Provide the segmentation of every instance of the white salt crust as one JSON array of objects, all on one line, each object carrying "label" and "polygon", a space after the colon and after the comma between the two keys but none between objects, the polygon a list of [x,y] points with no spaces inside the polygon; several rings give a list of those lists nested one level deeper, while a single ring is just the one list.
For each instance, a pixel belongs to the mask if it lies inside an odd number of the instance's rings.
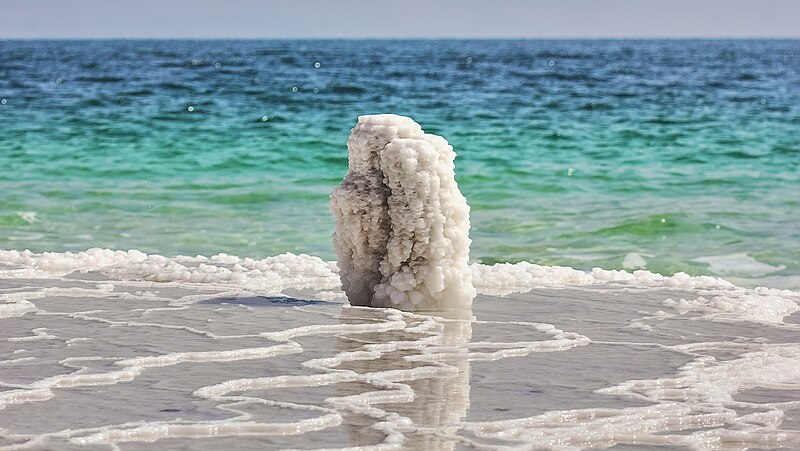
[{"label": "white salt crust", "polygon": [[[75,272],[97,272],[115,280],[139,280],[231,288],[276,294],[288,289],[310,289],[322,293],[326,299],[333,299],[340,284],[337,265],[309,255],[283,254],[259,260],[220,254],[209,257],[168,257],[146,254],[136,250],[122,251],[94,248],[86,251],[57,253],[53,252],[35,253],[30,251],[0,250],[0,279],[62,277]],[[656,288],[695,291],[697,298],[666,300],[663,305],[682,314],[692,313],[718,321],[743,321],[770,324],[781,324],[784,318],[800,310],[800,292],[767,288],[744,289],[719,278],[678,273],[672,276],[664,276],[644,270],[632,271],[594,269],[586,272],[567,267],[545,266],[522,262],[490,265],[469,264],[472,282],[478,294],[500,296],[528,292],[534,289],[608,285],[636,289]],[[0,284],[0,318],[20,316],[37,310],[30,295],[3,291]]]},{"label": "white salt crust", "polygon": [[[125,385],[158,376],[150,372],[155,369],[226,362],[262,361],[271,367],[290,354],[311,374],[275,374],[227,379],[212,370],[208,372],[221,378],[190,386],[192,403],[213,403],[227,414],[225,419],[197,420],[172,417],[124,422],[111,418],[108,423],[16,435],[4,429],[0,433],[18,442],[2,449],[60,449],[57,445],[121,447],[125,443],[151,443],[164,439],[203,439],[244,436],[296,436],[299,443],[306,432],[352,427],[352,412],[368,417],[373,424],[358,422],[358,430],[381,440],[368,449],[455,449],[458,442],[480,449],[578,449],[587,446],[605,448],[620,444],[663,446],[702,450],[764,448],[798,449],[800,435],[784,422],[800,404],[791,394],[800,388],[800,344],[747,340],[695,342],[673,345],[653,343],[595,342],[599,345],[647,346],[686,356],[689,361],[663,375],[611,383],[595,390],[599,395],[635,401],[637,405],[553,410],[530,416],[474,421],[465,419],[470,406],[471,364],[514,359],[536,353],[553,353],[591,345],[593,340],[579,333],[562,330],[553,324],[516,321],[504,322],[442,318],[387,309],[341,308],[338,323],[309,324],[246,335],[219,335],[179,323],[192,319],[193,300],[163,298],[171,307],[155,308],[165,315],[159,323],[103,318],[102,311],[51,312],[44,317],[58,329],[66,318],[118,327],[121,334],[158,333],[178,327],[216,341],[258,336],[266,340],[263,346],[174,351],[131,355],[126,348],[116,357],[76,353],[58,362],[71,371],[61,374],[37,376],[21,383],[6,384],[0,396],[0,411],[53,400],[70,403],[76,390],[116,386],[125,391]],[[49,296],[66,298],[64,306],[90,299],[104,299],[121,311],[128,308],[118,301],[125,291],[116,291],[111,283],[84,283],[85,287],[1,288],[0,295],[37,300]],[[480,328],[479,337],[492,325],[513,325],[532,329],[542,335],[534,339],[499,341],[473,338],[472,327]],[[273,394],[285,389],[312,389],[336,386],[320,405],[272,400]],[[333,353],[320,355],[315,347],[307,350],[298,338],[327,336],[338,341]],[[749,402],[738,399],[751,388],[787,392],[785,400]],[[259,416],[253,406],[265,406],[305,412],[303,418],[282,420]],[[36,340],[64,340],[40,328],[8,341],[32,348]],[[18,368],[36,363],[41,357],[25,357],[0,362]],[[133,305],[152,300],[152,291],[129,293]],[[714,354],[735,357],[717,359]],[[113,318],[120,312],[106,311]]]},{"label": "white salt crust", "polygon": [[[123,392],[127,399],[148,399],[151,379],[180,381],[171,387],[190,405],[216,405],[226,418],[186,418],[183,412],[141,418],[122,415],[91,420],[78,427],[64,422],[27,429],[26,424],[5,425],[0,431],[1,449],[55,449],[84,446],[120,449],[127,443],[251,436],[294,436],[301,448],[311,446],[303,434],[326,430],[346,430],[371,449],[456,449],[458,443],[478,449],[573,449],[628,444],[632,447],[661,446],[703,450],[759,448],[799,449],[800,436],[790,422],[800,403],[792,394],[800,390],[800,344],[778,342],[798,330],[797,324],[783,323],[786,316],[797,311],[800,293],[786,290],[740,288],[719,279],[679,274],[668,278],[645,271],[582,271],[527,263],[469,266],[480,293],[511,293],[541,288],[585,287],[563,291],[565,297],[595,293],[602,299],[634,303],[621,310],[613,306],[604,318],[567,313],[549,323],[529,322],[536,309],[523,306],[525,295],[508,301],[480,297],[475,303],[496,303],[476,318],[431,316],[391,309],[299,305],[278,320],[270,319],[276,308],[253,309],[234,301],[208,304],[207,300],[293,288],[312,288],[334,298],[339,284],[336,265],[311,256],[284,255],[255,260],[226,255],[171,258],[140,253],[95,249],[76,253],[0,252],[0,330],[8,331],[6,360],[0,361],[0,411],[12,420],[17,412],[40,412],[98,395],[92,406]],[[532,374],[521,357],[536,354],[591,348],[630,361],[631,370],[604,366],[601,376],[613,375],[594,391],[610,400],[601,407],[530,411],[519,407],[533,398],[520,397],[517,414],[469,420],[466,412],[482,408],[503,392],[487,392],[484,381],[499,374],[490,368],[497,364],[514,374]],[[610,332],[626,323],[643,331],[632,341],[604,341],[603,330],[591,328],[608,320]],[[627,353],[645,356],[648,350],[684,356],[669,368],[638,361]],[[331,387],[317,403],[284,401],[283,390],[312,390]],[[129,346],[145,334],[159,337],[160,349]],[[749,323],[720,333],[712,324],[694,320]],[[261,413],[260,406],[303,414],[286,418]],[[685,320],[678,328],[652,328],[659,319]],[[649,305],[624,294],[638,290],[653,294]],[[251,362],[276,371],[239,374]],[[768,400],[746,401],[750,389],[770,393]],[[326,354],[311,336],[337,341]],[[632,320],[647,305],[668,310]],[[547,359],[555,369],[574,358]],[[524,377],[502,386],[507,388],[528,382]],[[552,306],[557,310],[564,299],[554,296]],[[615,399],[636,401],[634,406],[620,405]],[[62,371],[47,371],[56,359]],[[591,370],[582,380],[598,382]],[[189,372],[204,376],[198,380],[186,379]],[[710,335],[693,332],[709,325]],[[307,370],[299,374],[289,359]],[[104,332],[120,338],[108,343]],[[178,330],[186,342],[174,342]],[[191,337],[204,337],[200,348]],[[152,408],[132,402],[142,412]],[[182,446],[163,441],[161,447]],[[602,293],[620,293],[619,299]],[[527,302],[542,302],[538,295]]]},{"label": "white salt crust", "polygon": [[454,162],[456,154],[444,138],[426,133],[411,118],[389,114],[360,116],[348,139],[349,170],[342,183],[333,188],[330,206],[337,227],[332,241],[337,255],[343,289],[352,305],[397,308],[408,311],[468,307],[475,294],[468,264],[470,240],[469,208],[455,181]]},{"label": "white salt crust", "polygon": [[[96,271],[114,279],[127,280],[138,279],[157,282],[197,283],[220,285],[235,285],[244,288],[276,293],[289,288],[333,289],[339,287],[335,273],[337,268],[334,262],[326,262],[319,258],[303,254],[297,255],[287,253],[258,260],[221,254],[209,257],[201,256],[191,257],[187,256],[167,257],[155,254],[146,254],[137,250],[117,251],[107,249],[93,248],[86,251],[57,253],[53,252],[35,253],[28,251],[0,251],[0,277],[34,278],[64,276],[74,272],[87,272]],[[2,265],[7,265],[9,269],[3,269]]]}]

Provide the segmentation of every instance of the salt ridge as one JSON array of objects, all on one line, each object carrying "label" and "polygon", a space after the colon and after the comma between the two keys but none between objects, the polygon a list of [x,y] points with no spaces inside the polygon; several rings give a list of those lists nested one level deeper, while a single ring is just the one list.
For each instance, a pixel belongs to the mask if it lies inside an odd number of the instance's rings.
[{"label": "salt ridge", "polygon": [[[35,253],[30,251],[0,250],[0,278],[44,278],[63,277],[73,273],[97,272],[115,280],[137,280],[205,286],[212,288],[225,287],[278,294],[288,289],[308,289],[320,292],[328,298],[341,287],[336,262],[327,262],[316,256],[287,253],[262,259],[242,258],[230,255],[167,257],[155,254],[146,254],[137,250],[121,251],[93,248],[86,251],[57,253],[53,252]],[[632,271],[595,269],[586,272],[567,267],[537,265],[529,262],[490,264],[470,264],[473,284],[479,294],[504,296],[540,288],[587,287],[595,286],[626,287],[633,289],[664,289],[691,290],[698,297],[665,301],[665,307],[674,309],[680,314],[695,312],[721,320],[779,323],[786,317],[800,310],[800,292],[762,287],[751,289],[738,287],[723,279],[707,276],[693,276],[683,273],[665,276],[643,270]],[[0,291],[0,317],[18,316],[36,310],[29,297]]]},{"label": "salt ridge", "polygon": [[[223,254],[209,256],[187,256],[167,257],[156,254],[146,254],[137,250],[125,251],[95,248],[79,252],[51,252],[35,253],[28,250],[0,250],[0,271],[1,278],[41,278],[62,277],[75,272],[99,272],[114,279],[124,280],[139,279],[158,282],[178,282],[235,285],[250,288],[280,289],[287,288],[307,288],[322,290],[339,288],[337,262],[327,262],[316,256],[286,253],[258,260]],[[681,272],[671,276],[665,276],[645,270],[634,271],[593,269],[590,273],[567,267],[538,265],[526,262],[487,265],[475,263],[470,265],[473,281],[479,294],[502,295],[528,291],[535,288],[590,285],[620,283],[632,286],[692,289],[707,288],[735,288],[733,284],[722,279],[709,276],[692,276]],[[795,293],[789,290],[777,290],[783,293]]]}]

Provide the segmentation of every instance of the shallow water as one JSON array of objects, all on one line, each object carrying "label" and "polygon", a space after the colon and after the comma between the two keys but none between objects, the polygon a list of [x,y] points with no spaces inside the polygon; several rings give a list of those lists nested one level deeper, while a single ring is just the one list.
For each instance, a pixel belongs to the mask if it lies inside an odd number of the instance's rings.
[{"label": "shallow water", "polygon": [[[786,290],[739,288],[716,279],[605,272],[581,273],[567,268],[475,267],[478,292],[471,310],[412,314],[390,309],[348,307],[328,265],[295,257],[261,261],[259,276],[235,268],[252,264],[229,256],[198,261],[108,253],[27,255],[28,261],[0,252],[0,447],[7,449],[338,449],[355,446],[390,449],[579,449],[588,448],[728,450],[800,448],[800,293]],[[521,272],[511,279],[503,277],[515,268],[537,275],[525,284]],[[203,282],[173,281],[186,273],[206,275]],[[245,280],[229,274],[247,273]]]},{"label": "shallow water", "polygon": [[[381,446],[385,449],[676,449],[719,450],[800,448],[800,294],[796,291],[738,286],[800,287],[798,173],[800,106],[798,41],[0,41],[0,449],[309,449]],[[413,313],[346,306],[332,257],[327,194],[346,172],[346,137],[357,114],[391,112],[413,116],[427,131],[445,136],[457,150],[457,181],[472,206],[472,277],[478,292],[471,311]]]},{"label": "shallow water", "polygon": [[334,225],[327,209],[327,194],[346,172],[345,140],[358,114],[388,112],[413,116],[428,131],[446,136],[458,153],[457,178],[472,207],[473,261],[524,260],[582,268],[645,268],[661,273],[717,274],[747,283],[797,288],[800,265],[799,204],[800,120],[800,41],[0,41],[0,248],[45,251],[83,250],[90,247],[131,248],[168,255],[224,252],[260,258],[287,251],[333,258],[329,237]]}]

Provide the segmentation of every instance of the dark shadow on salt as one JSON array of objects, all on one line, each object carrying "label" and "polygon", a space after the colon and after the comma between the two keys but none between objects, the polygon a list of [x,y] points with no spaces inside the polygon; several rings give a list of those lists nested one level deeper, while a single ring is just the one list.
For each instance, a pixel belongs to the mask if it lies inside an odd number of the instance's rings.
[{"label": "dark shadow on salt", "polygon": [[110,277],[104,274],[99,271],[89,271],[85,272],[79,271],[74,271],[64,276],[64,279],[73,279],[85,281],[113,281]]},{"label": "dark shadow on salt", "polygon": [[222,297],[201,301],[197,304],[216,305],[240,305],[254,307],[287,307],[317,305],[333,305],[338,303],[318,300],[310,300],[281,296],[244,296],[240,297]]}]

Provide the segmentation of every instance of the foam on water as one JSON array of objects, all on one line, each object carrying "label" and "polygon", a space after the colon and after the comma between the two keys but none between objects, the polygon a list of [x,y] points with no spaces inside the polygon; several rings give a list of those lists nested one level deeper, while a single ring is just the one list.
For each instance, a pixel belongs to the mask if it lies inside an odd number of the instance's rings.
[{"label": "foam on water", "polygon": [[759,261],[746,253],[736,253],[736,254],[702,257],[694,259],[696,261],[708,264],[711,271],[724,276],[732,275],[754,277],[764,276],[785,269],[784,265],[773,266]]}]

